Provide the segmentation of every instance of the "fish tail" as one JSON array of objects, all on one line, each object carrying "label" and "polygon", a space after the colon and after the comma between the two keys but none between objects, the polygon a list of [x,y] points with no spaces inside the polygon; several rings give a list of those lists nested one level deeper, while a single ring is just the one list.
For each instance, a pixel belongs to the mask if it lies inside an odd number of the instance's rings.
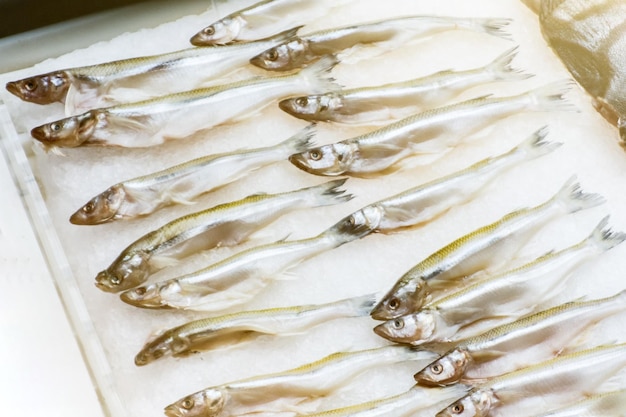
[{"label": "fish tail", "polygon": [[582,191],[580,184],[575,176],[572,176],[555,196],[554,199],[564,206],[568,213],[573,213],[581,210],[597,206],[607,201],[601,195],[593,193],[586,193]]},{"label": "fish tail", "polygon": [[530,108],[535,111],[564,111],[575,112],[579,111],[565,96],[571,89],[574,84],[573,80],[563,80],[531,90],[524,95],[530,100]]},{"label": "fish tail", "polygon": [[336,83],[334,78],[330,75],[331,71],[339,62],[338,58],[334,55],[326,55],[317,61],[304,68],[299,72],[299,76],[307,84],[310,94],[319,94],[338,90],[341,86]]},{"label": "fish tail", "polygon": [[607,227],[609,218],[611,216],[605,216],[599,223],[588,238],[586,239],[588,243],[595,245],[602,252],[609,250],[626,240],[626,233],[620,232],[616,232]]},{"label": "fish tail", "polygon": [[365,316],[369,315],[372,309],[376,303],[378,297],[376,293],[372,293],[364,295],[355,297],[350,300],[355,312],[358,316]]},{"label": "fish tail", "polygon": [[523,152],[525,159],[533,159],[549,153],[560,147],[563,143],[559,142],[552,142],[545,139],[549,131],[548,126],[543,126],[543,127],[534,132],[530,137],[517,146],[516,150]]},{"label": "fish tail", "polygon": [[314,146],[312,139],[316,133],[315,129],[316,125],[313,123],[307,126],[291,137],[278,145],[286,151],[286,157],[291,155],[303,152]]},{"label": "fish tail", "polygon": [[509,25],[512,21],[511,19],[501,18],[489,18],[485,19],[474,19],[470,21],[470,25],[469,29],[481,32],[508,40],[512,40],[511,35],[504,28]]},{"label": "fish tail", "polygon": [[317,207],[322,206],[333,205],[349,201],[354,197],[352,194],[347,193],[343,190],[339,188],[345,183],[347,179],[340,179],[331,181],[315,186],[303,189],[309,197],[310,195],[312,205]]},{"label": "fish tail", "polygon": [[517,80],[522,80],[530,78],[534,76],[533,74],[522,71],[524,70],[517,69],[511,66],[512,61],[516,56],[519,49],[519,45],[506,51],[495,59],[487,66],[487,70],[498,80],[510,81]]}]

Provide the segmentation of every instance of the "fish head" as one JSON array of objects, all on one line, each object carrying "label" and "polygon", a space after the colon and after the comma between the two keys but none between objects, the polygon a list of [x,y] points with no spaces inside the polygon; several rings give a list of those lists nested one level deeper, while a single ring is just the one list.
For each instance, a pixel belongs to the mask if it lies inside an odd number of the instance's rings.
[{"label": "fish head", "polygon": [[457,347],[444,355],[414,375],[414,377],[418,384],[424,386],[444,386],[453,384],[459,381],[464,375],[467,368],[471,362],[471,356],[467,350]]},{"label": "fish head", "polygon": [[136,252],[123,253],[119,258],[115,260],[111,266],[97,275],[96,280],[96,286],[101,290],[108,292],[117,292],[126,290],[137,286],[146,281],[149,275],[149,255],[144,251],[134,251]]},{"label": "fish head", "polygon": [[209,388],[187,396],[166,407],[165,408],[165,415],[169,417],[215,417],[221,412],[225,404],[225,393],[215,388]]},{"label": "fish head", "polygon": [[147,342],[141,350],[135,357],[134,361],[137,366],[143,366],[153,362],[167,355],[183,355],[187,353],[190,347],[191,343],[188,338],[177,335],[175,331],[171,330],[158,335],[151,340]]},{"label": "fish head", "polygon": [[73,214],[71,216],[69,220],[72,224],[79,225],[96,225],[106,223],[121,218],[118,212],[126,196],[125,189],[120,183],[111,187],[97,196],[93,198]]},{"label": "fish head", "polygon": [[199,46],[222,45],[234,42],[245,24],[245,20],[240,17],[225,17],[204,28],[193,36],[189,41],[195,46]]},{"label": "fish head", "polygon": [[353,160],[354,148],[351,144],[338,142],[333,144],[326,145],[310,149],[306,151],[289,156],[289,161],[298,168],[315,175],[336,176],[343,174],[349,170]]},{"label": "fish head", "polygon": [[328,93],[322,94],[303,96],[285,99],[279,102],[279,107],[287,113],[298,118],[310,121],[327,121],[332,120],[332,115],[341,105],[336,93]]},{"label": "fish head", "polygon": [[301,68],[311,61],[306,52],[307,50],[306,43],[298,37],[266,50],[250,59],[251,64],[269,71],[287,71]]},{"label": "fish head", "polygon": [[142,308],[157,309],[169,308],[162,298],[162,291],[166,292],[177,285],[173,282],[167,283],[155,283],[137,287],[125,291],[120,294],[120,299],[124,302],[133,306]]},{"label": "fish head", "polygon": [[97,111],[89,111],[83,114],[66,118],[36,127],[31,130],[31,136],[48,147],[62,147],[71,148],[80,146],[90,139],[95,131],[99,120]]},{"label": "fish head", "polygon": [[415,346],[432,341],[433,337],[436,333],[436,327],[437,321],[435,316],[435,312],[428,310],[422,310],[418,312],[394,318],[379,325],[374,328],[375,333],[384,338],[394,342],[415,345]]},{"label": "fish head", "polygon": [[359,210],[342,219],[329,229],[341,233],[350,233],[357,234],[362,237],[370,233],[375,232],[382,219],[382,214],[376,205],[370,205]]},{"label": "fish head", "polygon": [[48,104],[56,102],[64,102],[68,90],[71,84],[70,78],[67,72],[63,71],[59,71],[31,77],[6,83],[6,89],[14,95],[25,101],[40,104]]},{"label": "fish head", "polygon": [[447,407],[436,414],[436,417],[486,417],[490,416],[490,411],[498,402],[493,393],[489,390],[485,390],[477,389],[451,404]]},{"label": "fish head", "polygon": [[430,292],[429,286],[424,279],[417,277],[411,277],[407,280],[402,277],[374,308],[370,314],[373,319],[378,320],[388,320],[417,311],[425,302]]}]

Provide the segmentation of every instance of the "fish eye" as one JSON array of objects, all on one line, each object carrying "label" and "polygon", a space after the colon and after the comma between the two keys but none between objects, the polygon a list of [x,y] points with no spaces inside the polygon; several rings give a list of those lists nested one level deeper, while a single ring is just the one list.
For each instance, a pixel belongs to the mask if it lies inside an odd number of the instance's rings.
[{"label": "fish eye", "polygon": [[136,295],[141,296],[145,295],[146,293],[146,288],[144,287],[139,287],[134,290],[134,291]]},{"label": "fish eye", "polygon": [[390,299],[388,303],[389,308],[393,310],[395,310],[399,308],[400,306],[400,302],[397,298],[393,297],[395,298]]},{"label": "fish eye", "polygon": [[300,97],[295,100],[296,105],[303,107],[307,106],[308,104],[308,99],[305,97]]},{"label": "fish eye", "polygon": [[95,208],[95,204],[93,202],[89,202],[83,207],[83,211],[86,213],[91,213],[93,212]]},{"label": "fish eye", "polygon": [[452,412],[456,414],[461,414],[464,410],[464,406],[461,404],[455,404],[452,408]]},{"label": "fish eye", "polygon": [[193,399],[187,398],[182,401],[181,405],[184,409],[189,410],[190,410],[194,407],[195,403],[194,403]]},{"label": "fish eye", "polygon": [[404,326],[404,321],[400,319],[395,319],[392,324],[395,329],[399,330],[403,328]]},{"label": "fish eye", "polygon": [[61,123],[57,122],[50,124],[50,128],[53,132],[57,132],[60,131],[62,127]]},{"label": "fish eye", "polygon": [[349,225],[351,226],[355,226],[356,224],[356,220],[354,216],[350,216],[348,220]]},{"label": "fish eye", "polygon": [[119,285],[121,282],[121,278],[120,278],[116,276],[112,276],[110,279],[110,282],[114,285]]},{"label": "fish eye", "polygon": [[320,151],[316,150],[313,150],[309,152],[309,154],[310,158],[315,161],[319,161],[322,157],[322,153]]},{"label": "fish eye", "polygon": [[432,372],[437,375],[441,374],[443,371],[443,366],[439,364],[436,364],[431,367]]},{"label": "fish eye", "polygon": [[34,81],[30,80],[23,84],[27,91],[31,92],[35,90],[37,86],[37,85]]},{"label": "fish eye", "polygon": [[271,61],[275,61],[277,60],[279,56],[278,52],[274,49],[271,49],[267,54],[267,59]]},{"label": "fish eye", "polygon": [[211,36],[215,34],[215,28],[212,26],[210,26],[204,29],[204,33],[209,36]]}]

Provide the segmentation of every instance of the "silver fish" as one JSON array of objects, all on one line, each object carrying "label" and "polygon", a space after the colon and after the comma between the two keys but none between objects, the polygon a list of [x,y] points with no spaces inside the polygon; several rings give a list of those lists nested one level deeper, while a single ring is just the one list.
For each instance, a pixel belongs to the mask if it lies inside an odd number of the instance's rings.
[{"label": "silver fish", "polygon": [[577,244],[558,252],[552,252],[525,265],[480,281],[428,303],[420,310],[388,321],[376,328],[377,334],[394,341],[419,345],[424,343],[457,340],[480,333],[485,326],[491,326],[493,321],[514,320],[535,310],[537,306],[559,293],[567,282],[571,271],[583,262],[616,246],[626,240],[626,234],[613,232],[605,226],[609,218],[604,218],[588,238]]},{"label": "silver fish", "polygon": [[575,178],[571,178],[551,199],[533,208],[521,209],[508,214],[492,224],[480,228],[452,242],[419,263],[403,275],[372,311],[372,317],[378,320],[388,320],[417,311],[425,302],[430,289],[438,285],[446,288],[457,277],[470,275],[495,263],[503,264],[512,257],[515,251],[524,244],[527,239],[550,220],[557,216],[596,206],[605,201],[600,195],[583,193]]},{"label": "silver fish", "polygon": [[323,30],[295,37],[277,46],[271,48],[250,59],[250,63],[267,70],[276,71],[286,71],[303,67],[327,54],[334,54],[357,45],[374,44],[382,50],[396,48],[400,45],[441,32],[460,29],[481,32],[500,37],[509,38],[502,28],[510,23],[508,19],[478,19],[432,16],[408,16],[349,26]]},{"label": "silver fish", "polygon": [[343,224],[328,229],[315,237],[293,241],[283,241],[256,247],[243,251],[201,270],[176,278],[135,288],[122,293],[120,298],[128,304],[143,308],[162,309],[172,308],[214,311],[221,310],[244,303],[252,298],[272,280],[289,269],[309,258],[369,234],[372,230],[360,225],[352,226]]},{"label": "silver fish", "polygon": [[145,147],[158,145],[167,140],[185,138],[195,133],[226,122],[233,119],[242,119],[258,112],[273,101],[293,95],[331,90],[336,87],[328,73],[337,62],[336,58],[329,56],[295,74],[264,78],[255,78],[243,81],[168,95],[145,101],[91,110],[85,113],[49,123],[32,129],[30,134],[43,144],[45,148],[91,146]]},{"label": "silver fish", "polygon": [[185,357],[202,350],[209,350],[218,346],[235,344],[241,342],[243,338],[263,334],[279,335],[285,333],[305,331],[315,326],[339,318],[367,316],[374,302],[374,294],[366,295],[319,305],[309,305],[240,312],[226,315],[195,320],[165,331],[161,334],[147,342],[135,358],[135,365],[144,366],[164,356]]},{"label": "silver fish", "polygon": [[459,382],[469,384],[477,380],[498,376],[549,358],[571,348],[574,341],[600,321],[612,315],[626,311],[626,290],[613,296],[598,300],[570,302],[523,318],[511,323],[499,326],[478,336],[467,339],[416,374],[415,379],[420,386],[442,386]]},{"label": "silver fish", "polygon": [[112,106],[126,102],[135,102],[178,92],[196,89],[204,86],[215,79],[247,64],[249,58],[295,35],[299,28],[294,28],[269,38],[253,42],[217,47],[192,48],[164,54],[126,59],[88,66],[62,69],[6,83],[7,90],[23,100],[38,104],[65,103],[65,111],[68,116],[95,108]]},{"label": "silver fish", "polygon": [[538,414],[534,417],[626,417],[626,390],[621,390],[597,394],[561,409],[552,411],[545,414]]},{"label": "silver fish", "polygon": [[544,127],[535,132],[524,141],[511,150],[499,156],[487,158],[468,167],[444,177],[410,189],[366,206],[346,217],[344,221],[351,223],[364,223],[377,232],[388,233],[399,229],[422,224],[436,217],[456,205],[460,204],[475,196],[488,183],[506,170],[520,163],[542,156],[558,148],[561,144],[544,140],[548,129]]},{"label": "silver fish", "polygon": [[511,67],[511,61],[515,58],[518,48],[516,47],[505,52],[489,64],[483,67],[464,71],[443,71],[411,80],[372,87],[355,88],[320,94],[289,98],[279,102],[279,107],[292,116],[309,121],[320,121],[350,124],[377,124],[392,119],[399,119],[444,104],[468,89],[483,84],[492,82],[522,80],[532,76]]},{"label": "silver fish", "polygon": [[382,399],[337,409],[329,410],[316,413],[307,413],[306,416],[315,417],[408,417],[418,415],[422,415],[427,416],[431,415],[432,407],[463,394],[468,389],[461,385],[441,388],[431,388],[427,389],[418,386],[414,386],[404,393]]},{"label": "silver fish", "polygon": [[293,152],[309,148],[311,138],[314,132],[310,125],[288,139],[274,146],[205,156],[150,174],[131,179],[115,184],[91,199],[73,214],[68,221],[77,225],[96,225],[121,220],[126,220],[148,215],[164,207],[174,204],[189,204],[197,197],[214,189],[237,180],[264,166],[285,160]]},{"label": "silver fish", "polygon": [[558,82],[514,96],[491,98],[487,96],[419,113],[389,124],[384,127],[362,135],[308,150],[290,157],[290,161],[299,168],[311,174],[329,176],[345,175],[360,176],[368,176],[385,171],[404,158],[418,154],[440,154],[459,143],[464,138],[504,118],[526,111],[568,111],[574,109],[563,97],[570,87],[570,82]]},{"label": "silver fish", "polygon": [[524,415],[540,412],[548,404],[554,406],[578,399],[585,395],[596,392],[600,385],[626,366],[626,343],[612,346],[604,346],[565,355],[533,365],[529,367],[497,377],[472,389],[468,394],[437,413],[436,417],[455,417],[488,416],[497,409],[499,415],[516,415],[505,413],[515,410],[523,410]]},{"label": "silver fish", "polygon": [[204,28],[193,36],[189,41],[195,46],[214,45],[220,45],[234,43],[244,43],[269,36],[280,31],[296,25],[304,24],[316,18],[332,13],[332,9],[349,2],[352,0],[336,0],[331,2],[322,0],[311,1],[303,0],[263,0],[245,8],[235,11]]},{"label": "silver fish", "polygon": [[211,417],[248,414],[254,412],[277,412],[287,409],[297,411],[302,404],[323,396],[327,396],[366,370],[403,362],[415,363],[416,368],[438,355],[434,353],[396,345],[359,351],[334,353],[319,360],[287,371],[245,379],[207,388],[184,397],[165,408],[165,414],[169,417]]},{"label": "silver fish", "polygon": [[107,292],[120,292],[144,283],[150,275],[194,253],[220,246],[233,246],[243,241],[251,234],[290,211],[299,209],[337,204],[350,200],[352,196],[344,194],[338,189],[345,181],[335,181],[316,186],[278,194],[256,194],[237,201],[220,205],[176,219],[136,240],[123,250],[108,268],[100,272],[96,278],[96,287]]}]

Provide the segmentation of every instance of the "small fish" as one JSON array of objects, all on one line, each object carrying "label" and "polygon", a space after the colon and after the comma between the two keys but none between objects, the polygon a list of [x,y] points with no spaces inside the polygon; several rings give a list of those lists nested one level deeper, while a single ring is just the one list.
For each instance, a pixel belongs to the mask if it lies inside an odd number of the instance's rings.
[{"label": "small fish", "polygon": [[547,134],[547,127],[538,130],[513,149],[499,156],[487,158],[468,167],[439,179],[435,180],[366,206],[348,216],[344,220],[350,223],[364,223],[377,232],[388,233],[404,228],[422,224],[436,217],[455,205],[459,205],[478,194],[482,187],[498,176],[504,171],[522,162],[534,159],[551,152],[562,144],[544,140]]},{"label": "small fish", "polygon": [[304,331],[316,325],[340,318],[366,316],[374,303],[374,294],[361,296],[319,305],[309,305],[240,312],[226,315],[195,320],[174,328],[165,331],[147,343],[135,357],[135,365],[144,366],[164,356],[185,357],[202,350],[209,350],[218,345],[230,345],[238,343],[245,337],[252,335],[266,334],[277,335]]},{"label": "small fish", "polygon": [[612,315],[626,311],[626,290],[613,296],[599,300],[570,302],[523,318],[511,323],[499,326],[480,335],[465,340],[416,374],[415,379],[420,386],[441,386],[459,383],[470,384],[474,381],[497,376],[550,358],[572,347],[574,341],[590,328],[602,320]]},{"label": "small fish", "polygon": [[554,406],[572,401],[597,391],[600,385],[626,366],[626,343],[610,346],[603,346],[557,357],[492,379],[483,384],[477,385],[466,395],[439,412],[435,417],[455,417],[488,416],[497,409],[499,415],[507,415],[506,411],[524,410],[525,415],[541,412],[547,404]]},{"label": "small fish", "polygon": [[7,90],[22,100],[38,104],[65,103],[65,111],[68,116],[95,108],[112,106],[126,102],[135,102],[178,92],[196,89],[204,86],[209,82],[246,64],[249,58],[295,35],[299,28],[294,28],[272,37],[253,42],[217,47],[192,48],[165,54],[120,60],[88,66],[63,69],[6,83]]},{"label": "small fish", "polygon": [[316,186],[278,194],[256,194],[234,202],[219,205],[212,208],[178,218],[143,236],[124,249],[108,268],[100,272],[96,278],[96,287],[107,292],[118,292],[132,288],[145,282],[150,275],[194,253],[220,246],[232,246],[241,242],[254,232],[292,210],[337,204],[350,200],[352,196],[343,194],[338,188],[346,181],[334,181]]},{"label": "small fish", "polygon": [[196,46],[234,44],[244,44],[254,40],[266,37],[293,26],[304,24],[315,19],[329,14],[335,8],[351,1],[352,0],[336,0],[331,2],[322,0],[311,1],[299,0],[263,0],[243,9],[234,12],[224,17],[204,28],[193,36],[189,41]]},{"label": "small fish", "polygon": [[49,123],[30,130],[32,137],[41,142],[45,148],[90,146],[146,147],[158,145],[168,140],[184,138],[197,132],[235,119],[240,120],[258,112],[273,101],[293,95],[327,91],[336,87],[328,72],[338,63],[335,57],[329,56],[297,73],[278,77],[259,77],[243,81],[163,96],[153,99],[110,107],[91,110],[85,113]]},{"label": "small fish", "polygon": [[457,144],[466,137],[504,118],[527,111],[569,111],[574,108],[563,97],[572,84],[568,82],[559,82],[535,89],[519,95],[493,98],[486,96],[423,112],[400,120],[368,133],[331,144],[325,145],[292,155],[289,159],[295,166],[311,174],[329,176],[345,175],[360,176],[371,176],[389,169],[397,162],[409,156],[420,154],[441,154]]},{"label": "small fish", "polygon": [[308,413],[301,415],[297,417],[409,417],[419,415],[430,416],[432,407],[458,397],[468,390],[467,388],[461,385],[439,388],[430,388],[426,389],[418,386],[414,386],[404,393],[385,398],[351,406],[314,413]]},{"label": "small fish", "polygon": [[279,45],[271,48],[250,59],[250,63],[261,68],[272,71],[286,71],[303,67],[327,54],[335,54],[343,50],[360,45],[374,44],[382,50],[396,48],[400,45],[441,32],[460,29],[486,33],[497,37],[510,38],[502,28],[511,22],[506,19],[480,19],[428,16],[407,16],[368,23],[318,31],[304,35],[294,37]]},{"label": "small fish", "polygon": [[460,290],[452,292],[432,302],[427,303],[425,307],[413,313],[398,317],[382,324],[375,329],[376,333],[392,341],[420,345],[424,343],[457,340],[480,333],[484,326],[491,326],[493,321],[514,320],[535,310],[540,305],[562,291],[572,271],[583,262],[612,248],[626,240],[626,234],[613,232],[606,227],[609,218],[604,218],[588,238],[577,244],[558,252],[551,252],[534,261],[509,271],[481,280]]},{"label": "small fish", "polygon": [[537,414],[536,417],[622,417],[626,416],[626,389],[619,391],[615,391],[598,394],[593,395],[576,403],[558,410],[555,410],[545,414]]},{"label": "small fish", "polygon": [[526,80],[530,75],[511,67],[511,62],[516,55],[518,47],[514,47],[505,52],[489,64],[483,67],[464,71],[443,71],[404,82],[392,83],[374,87],[365,87],[291,98],[280,101],[279,106],[282,110],[295,117],[310,121],[319,121],[352,124],[374,124],[404,117],[442,105],[468,89],[482,84],[499,81]]},{"label": "small fish", "polygon": [[567,181],[563,187],[549,200],[535,207],[518,210],[508,214],[492,224],[482,227],[448,244],[419,263],[402,276],[372,311],[372,318],[379,320],[388,320],[416,312],[425,302],[430,288],[439,285],[445,287],[459,277],[468,276],[495,263],[503,264],[539,229],[554,217],[597,206],[605,201],[600,195],[583,193],[575,177]]},{"label": "small fish", "polygon": [[309,148],[314,129],[309,126],[286,140],[274,146],[205,156],[150,174],[131,179],[115,184],[91,199],[73,214],[69,220],[74,225],[96,225],[121,220],[127,220],[142,216],[146,216],[164,207],[174,204],[192,204],[195,198],[214,189],[237,180],[264,166],[284,160],[295,151]]},{"label": "small fish", "polygon": [[[379,348],[350,352],[341,352],[330,355],[319,360],[290,370],[267,375],[263,375],[208,388],[186,396],[165,408],[165,414],[169,417],[216,417],[220,415],[239,415],[262,412],[278,412],[288,407],[291,411],[298,411],[303,404],[323,396],[327,396],[367,370],[402,362],[412,362],[417,367],[438,355],[432,352],[394,345]],[[275,405],[270,403],[279,402]]]},{"label": "small fish", "polygon": [[124,302],[137,307],[157,309],[167,309],[171,308],[213,311],[220,310],[244,303],[252,298],[272,280],[276,280],[278,276],[298,264],[316,255],[367,235],[372,230],[359,224],[353,226],[342,224],[333,226],[315,237],[293,241],[281,241],[248,249],[201,270],[176,278],[157,283],[142,286],[123,292],[120,297]]}]

